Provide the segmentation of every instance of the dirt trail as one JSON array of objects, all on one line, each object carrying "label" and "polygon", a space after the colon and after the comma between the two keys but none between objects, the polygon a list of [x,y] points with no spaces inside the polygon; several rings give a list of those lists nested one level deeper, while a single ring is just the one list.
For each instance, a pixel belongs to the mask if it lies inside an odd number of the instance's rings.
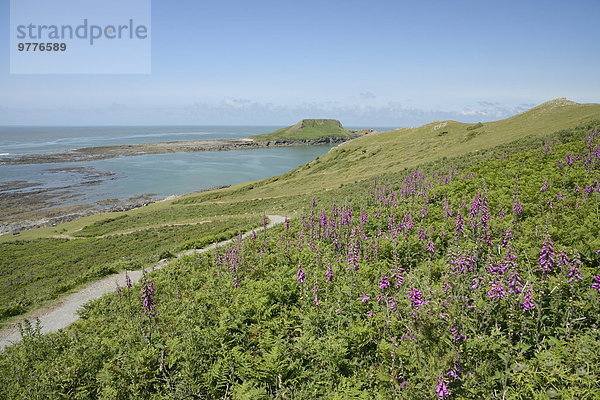
[{"label": "dirt trail", "polygon": [[[96,299],[109,292],[114,292],[117,284],[124,286],[126,277],[124,272],[106,277],[93,283],[78,292],[68,295],[55,305],[35,311],[27,315],[27,320],[34,321],[39,318],[41,325],[41,332],[46,333],[56,331],[66,327],[78,319],[77,311],[85,304],[90,301]],[[14,343],[19,342],[21,338],[17,322],[0,330],[0,351]],[[209,245],[201,249],[188,250],[176,256],[177,258],[188,255],[206,252],[232,242],[237,238],[227,240]],[[268,216],[270,221],[267,228],[283,223],[287,217],[273,215]],[[137,271],[128,271],[132,283],[137,283],[142,277],[142,270]],[[161,260],[147,271],[154,271],[167,265],[173,260]],[[241,237],[247,237],[264,228],[260,227],[245,233]]]}]

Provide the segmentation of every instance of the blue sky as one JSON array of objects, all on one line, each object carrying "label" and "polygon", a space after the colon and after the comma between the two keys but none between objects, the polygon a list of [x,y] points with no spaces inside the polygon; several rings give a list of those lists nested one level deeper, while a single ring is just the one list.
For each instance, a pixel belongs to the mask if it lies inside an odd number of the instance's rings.
[{"label": "blue sky", "polygon": [[600,22],[600,1],[523,1],[356,1],[352,0],[254,1],[154,0],[152,4],[152,74],[144,75],[9,75],[9,0],[0,1],[0,124],[50,125],[211,124],[291,124],[302,118],[335,117],[347,125],[410,126],[446,118],[468,121],[500,119],[556,97],[565,97],[578,102],[600,102]]}]

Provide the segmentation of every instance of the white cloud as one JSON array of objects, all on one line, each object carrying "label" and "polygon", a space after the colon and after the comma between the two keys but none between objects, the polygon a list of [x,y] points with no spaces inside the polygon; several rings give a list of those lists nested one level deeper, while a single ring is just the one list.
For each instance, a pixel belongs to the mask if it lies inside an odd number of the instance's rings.
[{"label": "white cloud", "polygon": [[358,104],[341,104],[335,101],[306,103],[291,105],[279,105],[254,101],[242,98],[226,98],[219,101],[191,103],[181,107],[135,107],[130,105],[114,104],[99,108],[78,109],[73,107],[65,107],[49,109],[0,108],[0,124],[59,125],[197,125],[223,124],[256,125],[290,125],[304,118],[338,118],[345,126],[379,126],[386,127],[416,126],[436,120],[458,120],[466,122],[488,121],[507,117],[528,109],[530,105],[524,104],[514,107],[502,106],[496,103],[478,103],[477,107],[470,106],[458,111],[448,110],[431,110],[404,106],[400,103],[391,101],[380,105]]},{"label": "white cloud", "polygon": [[376,98],[376,95],[370,91],[366,91],[359,93],[359,97],[362,99],[367,100]]}]

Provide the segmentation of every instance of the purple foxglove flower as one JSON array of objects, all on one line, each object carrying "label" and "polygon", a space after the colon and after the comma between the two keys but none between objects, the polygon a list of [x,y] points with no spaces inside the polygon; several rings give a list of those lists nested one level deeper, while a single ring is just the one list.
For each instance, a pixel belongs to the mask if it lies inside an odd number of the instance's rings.
[{"label": "purple foxglove flower", "polygon": [[535,308],[535,304],[533,300],[533,291],[532,289],[528,289],[525,293],[523,297],[523,302],[519,303],[523,311],[526,311],[531,310]]},{"label": "purple foxglove flower", "polygon": [[600,292],[600,275],[595,275],[593,279],[593,283],[592,283],[591,287],[597,291]]},{"label": "purple foxglove flower", "polygon": [[155,289],[152,281],[146,281],[142,286],[141,292],[142,304],[144,314],[150,316],[155,317],[157,314],[155,307],[154,300],[154,295]]},{"label": "purple foxglove flower", "polygon": [[427,302],[423,301],[423,296],[421,292],[417,289],[416,288],[412,288],[408,290],[408,297],[411,307],[415,309],[419,309],[420,306],[427,304]]},{"label": "purple foxglove flower", "polygon": [[503,207],[502,208],[502,205],[498,211],[498,215],[501,220],[504,220],[506,216],[506,214]]},{"label": "purple foxglove flower", "polygon": [[570,154],[569,154],[565,156],[565,162],[570,166],[574,164],[575,160],[574,156]]},{"label": "purple foxglove flower", "polygon": [[299,282],[303,283],[305,281],[306,277],[304,273],[304,272],[300,266],[299,266],[297,270],[296,278]]},{"label": "purple foxglove flower", "polygon": [[451,328],[450,331],[453,336],[453,340],[454,342],[458,342],[467,338],[465,335],[461,334],[458,328]]},{"label": "purple foxglove flower", "polygon": [[327,281],[327,282],[331,282],[333,280],[334,274],[332,269],[331,266],[328,266],[328,268],[325,274]]},{"label": "purple foxglove flower", "polygon": [[516,197],[514,197],[513,204],[513,211],[518,215],[520,215],[522,213],[523,209],[521,204],[518,198]]},{"label": "purple foxglove flower", "polygon": [[439,399],[445,399],[449,397],[450,393],[447,387],[446,381],[440,378],[438,378],[438,384],[435,389],[437,395]]},{"label": "purple foxglove flower", "polygon": [[320,227],[323,228],[328,226],[327,214],[324,212],[323,211],[320,215],[319,224]]},{"label": "purple foxglove flower", "polygon": [[480,224],[480,220],[483,212],[485,208],[485,200],[481,194],[482,193],[477,193],[471,205],[470,210],[470,223],[472,227],[478,226]]},{"label": "purple foxglove flower", "polygon": [[407,213],[405,213],[401,225],[407,231],[412,229],[414,225],[414,222],[410,215]]},{"label": "purple foxglove flower", "polygon": [[427,245],[427,251],[432,254],[435,252],[435,247],[433,241],[430,239],[429,238]]},{"label": "purple foxglove flower", "polygon": [[125,283],[127,288],[131,288],[132,286],[132,282],[129,275],[128,274],[127,270],[126,272],[126,278]]},{"label": "purple foxglove flower", "polygon": [[391,269],[392,274],[389,279],[394,279],[395,281],[395,289],[399,289],[402,284],[403,286],[404,280],[403,274],[404,272],[404,268],[398,267],[399,268],[395,268]]},{"label": "purple foxglove flower", "polygon": [[[349,270],[354,270],[359,271],[359,254],[360,250],[359,245],[359,239],[354,239],[356,240],[352,240],[348,243],[347,268]],[[356,232],[355,233],[356,229],[354,229],[351,236],[355,236]]]},{"label": "purple foxglove flower", "polygon": [[365,226],[368,221],[368,213],[366,212],[361,212],[360,219],[362,225]]},{"label": "purple foxglove flower", "polygon": [[442,204],[443,212],[443,214],[445,218],[449,218],[453,216],[453,210],[451,209],[449,201],[448,202],[447,198],[444,198],[444,200]]},{"label": "purple foxglove flower", "polygon": [[577,265],[573,265],[569,270],[567,276],[567,283],[571,283],[575,280],[583,280],[582,275],[581,277],[581,272],[578,268]]},{"label": "purple foxglove flower", "polygon": [[448,282],[444,281],[442,285],[442,290],[446,293],[452,289],[452,287]]},{"label": "purple foxglove flower", "polygon": [[507,293],[505,290],[501,281],[497,281],[492,283],[491,288],[488,292],[488,297],[492,299],[496,298],[498,299],[507,297]]},{"label": "purple foxglove flower", "polygon": [[459,235],[460,236],[464,236],[464,223],[463,218],[461,213],[460,212],[456,214],[455,225],[455,240],[458,240]]},{"label": "purple foxglove flower", "polygon": [[512,239],[514,238],[513,235],[512,231],[509,229],[503,233],[503,237],[501,245],[502,248],[506,248],[509,244]]},{"label": "purple foxglove flower", "polygon": [[391,284],[388,277],[384,276],[380,279],[379,286],[379,288],[383,290],[384,289],[388,288],[392,285]]},{"label": "purple foxglove flower", "polygon": [[448,377],[449,376],[454,380],[458,380],[459,378],[459,376],[457,372],[453,369],[449,370],[447,373]]},{"label": "purple foxglove flower", "polygon": [[348,206],[342,208],[341,213],[341,225],[345,225],[350,226],[352,225],[352,209]]},{"label": "purple foxglove flower", "polygon": [[457,271],[462,273],[467,272],[472,272],[476,266],[476,262],[473,256],[460,255],[450,261],[450,265],[447,266],[454,271]]},{"label": "purple foxglove flower", "polygon": [[553,243],[550,238],[550,236],[547,236],[542,244],[540,255],[538,259],[538,266],[537,271],[546,274],[550,273],[556,265],[556,263]]},{"label": "purple foxglove flower", "polygon": [[519,294],[522,293],[523,283],[522,285],[522,280],[519,274],[516,270],[511,270],[508,277],[508,284],[509,290],[510,292]]},{"label": "purple foxglove flower", "polygon": [[482,277],[474,277],[473,279],[472,277],[472,282],[471,289],[474,290],[478,289],[479,287],[480,282],[485,279]]}]

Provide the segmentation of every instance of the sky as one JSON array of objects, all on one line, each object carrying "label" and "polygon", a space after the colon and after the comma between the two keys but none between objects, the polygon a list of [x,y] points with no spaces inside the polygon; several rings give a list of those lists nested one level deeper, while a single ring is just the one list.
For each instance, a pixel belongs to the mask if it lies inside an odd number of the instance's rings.
[{"label": "sky", "polygon": [[600,102],[600,1],[512,0],[495,1],[309,0],[218,0],[153,0],[151,6],[151,74],[10,74],[10,0],[0,0],[0,125],[290,125],[303,118],[337,118],[346,126],[415,126],[434,120],[453,119],[468,122],[495,120],[509,116],[556,97],[566,97],[579,103]]}]

